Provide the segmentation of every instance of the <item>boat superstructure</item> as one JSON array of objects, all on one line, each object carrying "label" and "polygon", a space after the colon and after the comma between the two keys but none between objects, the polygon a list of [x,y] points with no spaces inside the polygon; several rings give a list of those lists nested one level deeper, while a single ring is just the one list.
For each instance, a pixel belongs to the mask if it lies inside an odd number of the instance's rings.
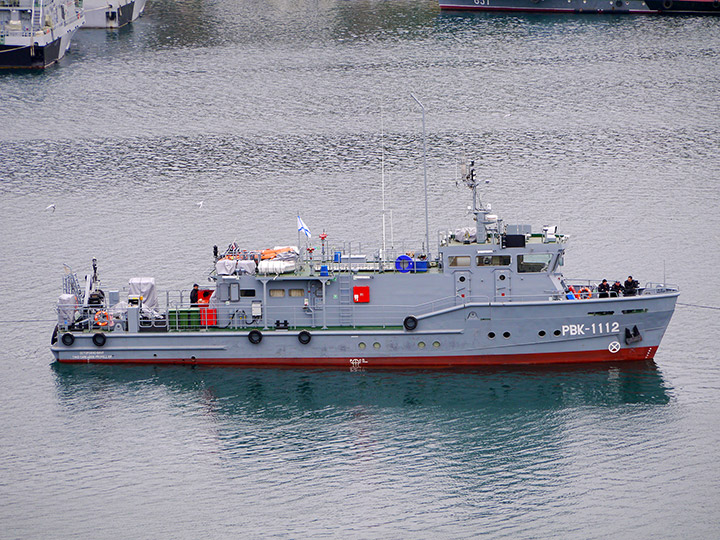
[{"label": "boat superstructure", "polygon": [[640,14],[691,14],[720,15],[720,0],[439,0],[440,9],[449,10],[508,11],[572,13]]},{"label": "boat superstructure", "polygon": [[[436,249],[368,251],[359,244],[334,245],[326,234],[319,235],[320,244],[250,251],[233,244],[222,252],[214,247],[214,267],[209,277],[211,285],[198,290],[196,299],[189,290],[157,292],[154,278],[132,278],[126,291],[100,289],[96,266],[82,288],[74,273],[67,271],[64,292],[58,303],[58,323],[51,350],[59,362],[214,364],[265,366],[438,367],[638,360],[653,358],[669,322],[679,293],[676,286],[649,283],[625,293],[599,293],[595,280],[568,281],[561,272],[567,237],[549,225],[536,232],[528,225],[508,225],[477,199],[475,174],[472,168],[464,180],[472,188],[474,226],[439,233]],[[300,239],[310,233],[298,217]]]},{"label": "boat superstructure", "polygon": [[82,0],[0,0],[0,68],[45,68],[62,58],[70,46],[71,40],[75,32],[85,22]]},{"label": "boat superstructure", "polygon": [[86,28],[120,28],[140,17],[145,9],[146,0],[84,0],[86,23]]}]

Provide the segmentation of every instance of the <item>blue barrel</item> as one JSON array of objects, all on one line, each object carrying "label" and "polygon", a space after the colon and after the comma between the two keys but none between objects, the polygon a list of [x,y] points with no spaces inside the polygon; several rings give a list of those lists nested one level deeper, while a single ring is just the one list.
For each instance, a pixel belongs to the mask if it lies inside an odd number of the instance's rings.
[{"label": "blue barrel", "polygon": [[340,263],[341,261],[342,255],[340,251],[336,251],[335,253],[334,251],[334,257],[333,261],[336,263]]},{"label": "blue barrel", "polygon": [[427,272],[428,270],[428,261],[424,260],[417,260],[419,261],[415,261],[415,266],[416,272]]},{"label": "blue barrel", "polygon": [[329,276],[328,266],[326,265],[321,265],[320,270],[320,275],[321,277],[325,277]]}]

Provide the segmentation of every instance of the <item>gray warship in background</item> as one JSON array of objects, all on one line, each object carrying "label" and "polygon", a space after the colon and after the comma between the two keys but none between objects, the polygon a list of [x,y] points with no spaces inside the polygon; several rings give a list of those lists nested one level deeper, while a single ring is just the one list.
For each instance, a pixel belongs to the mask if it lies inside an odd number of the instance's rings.
[{"label": "gray warship in background", "polygon": [[126,290],[101,290],[95,261],[82,289],[76,275],[67,268],[51,349],[57,361],[69,363],[163,364],[385,368],[440,368],[489,365],[542,364],[645,360],[653,358],[669,323],[679,294],[677,286],[648,283],[624,294],[611,295],[597,291],[596,281],[565,279],[561,271],[567,237],[551,226],[534,233],[529,225],[508,225],[478,199],[474,169],[463,178],[472,191],[475,226],[439,233],[436,254],[425,249],[400,253],[382,249],[369,256],[348,244],[335,248],[322,233],[319,246],[310,247],[310,233],[298,216],[299,237],[308,237],[304,249],[289,246],[258,251],[245,251],[233,243],[222,253],[215,247],[210,287],[198,290],[196,302],[189,290],[158,292],[153,278],[132,278]]},{"label": "gray warship in background", "polygon": [[720,0],[439,0],[439,7],[444,10],[508,11],[574,13],[640,14],[671,14],[720,15]]}]

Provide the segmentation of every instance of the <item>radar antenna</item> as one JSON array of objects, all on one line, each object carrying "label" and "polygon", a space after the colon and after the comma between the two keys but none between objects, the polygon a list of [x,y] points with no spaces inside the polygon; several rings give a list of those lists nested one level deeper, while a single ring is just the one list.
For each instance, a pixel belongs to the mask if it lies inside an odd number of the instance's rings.
[{"label": "radar antenna", "polygon": [[[475,216],[474,219],[477,223],[478,229],[482,225],[485,238],[490,237],[494,243],[496,233],[500,230],[500,224],[496,215],[490,215],[491,209],[490,204],[484,205],[478,196],[478,183],[474,166],[474,161],[471,159],[467,167],[463,167],[463,171],[464,175],[463,180],[467,186],[472,190],[472,212]],[[478,230],[478,238],[482,238],[481,237]]]}]

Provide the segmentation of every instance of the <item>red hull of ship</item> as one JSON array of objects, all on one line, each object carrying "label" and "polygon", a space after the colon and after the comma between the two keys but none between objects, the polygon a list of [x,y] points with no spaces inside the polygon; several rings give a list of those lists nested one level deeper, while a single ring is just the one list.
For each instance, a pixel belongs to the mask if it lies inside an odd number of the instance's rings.
[{"label": "red hull of ship", "polygon": [[327,357],[307,358],[172,358],[122,359],[118,358],[58,359],[60,363],[131,364],[241,366],[252,367],[316,367],[403,368],[418,368],[437,369],[457,367],[530,365],[571,364],[648,360],[654,357],[657,347],[639,347],[623,349],[614,354],[606,350],[584,351],[553,353],[534,353],[518,355],[501,355],[425,356],[382,357],[372,358]]}]

